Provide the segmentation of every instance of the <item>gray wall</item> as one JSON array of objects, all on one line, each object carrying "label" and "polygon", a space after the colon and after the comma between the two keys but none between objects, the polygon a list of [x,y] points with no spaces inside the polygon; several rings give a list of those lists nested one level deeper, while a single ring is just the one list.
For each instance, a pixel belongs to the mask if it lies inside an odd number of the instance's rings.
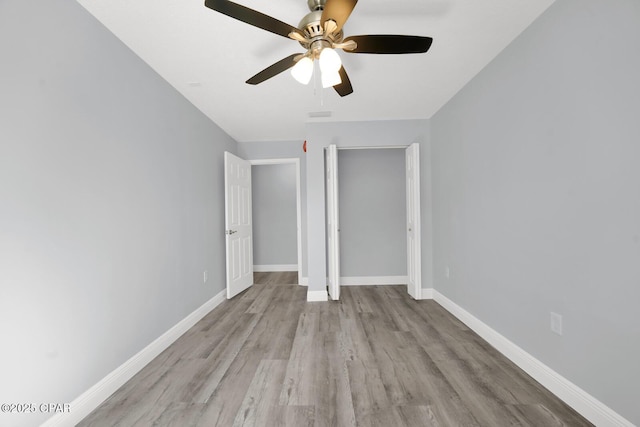
[{"label": "gray wall", "polygon": [[405,149],[358,149],[356,150],[339,150],[338,155],[340,238],[340,260],[341,276],[406,276],[406,184]]},{"label": "gray wall", "polygon": [[[640,312],[637,306],[640,299],[640,83],[640,3],[635,0],[559,0],[432,119],[433,188],[436,289],[635,424],[640,426]],[[553,335],[550,330],[550,311],[564,315],[564,336]],[[446,265],[451,269],[449,281],[443,276]]]},{"label": "gray wall", "polygon": [[253,252],[254,265],[268,265],[297,264],[297,214],[296,191],[296,168],[294,164],[277,164],[273,165],[252,165],[252,176]]},{"label": "gray wall", "polygon": [[[224,288],[224,243],[222,150],[235,151],[236,143],[191,105],[73,0],[28,1],[6,0],[0,3],[0,270],[0,335],[3,341],[0,356],[0,402],[70,402]],[[0,425],[36,426],[50,415],[38,414],[0,415]],[[203,270],[209,271],[209,282],[203,284]]]},{"label": "gray wall", "polygon": [[262,141],[258,142],[238,142],[238,153],[240,157],[249,160],[297,158],[300,159],[300,182],[301,204],[301,229],[302,251],[302,276],[307,277],[307,212],[306,208],[307,204],[306,167],[307,154],[302,150],[303,141]]}]

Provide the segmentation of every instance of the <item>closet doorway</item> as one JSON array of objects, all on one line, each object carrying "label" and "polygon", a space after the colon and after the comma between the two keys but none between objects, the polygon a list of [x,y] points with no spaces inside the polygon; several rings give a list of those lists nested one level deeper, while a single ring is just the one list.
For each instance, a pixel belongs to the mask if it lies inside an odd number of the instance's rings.
[{"label": "closet doorway", "polygon": [[419,144],[413,144],[407,147],[363,147],[339,149],[333,144],[326,151],[328,289],[331,300],[339,299],[341,285],[406,284],[408,293],[415,299],[421,299],[420,197]]}]

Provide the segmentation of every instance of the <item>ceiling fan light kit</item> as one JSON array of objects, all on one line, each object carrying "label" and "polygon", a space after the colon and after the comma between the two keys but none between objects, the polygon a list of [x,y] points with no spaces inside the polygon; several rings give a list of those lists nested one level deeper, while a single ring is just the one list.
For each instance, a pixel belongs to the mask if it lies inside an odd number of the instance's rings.
[{"label": "ceiling fan light kit", "polygon": [[340,96],[345,96],[353,92],[348,76],[335,49],[340,49],[349,53],[394,54],[426,53],[431,45],[433,39],[429,37],[398,35],[363,35],[344,38],[343,28],[358,0],[306,0],[311,13],[304,16],[297,28],[262,13],[227,0],[205,0],[206,7],[241,21],[273,33],[299,42],[306,51],[302,54],[293,54],[273,64],[247,80],[247,84],[258,84],[291,68],[291,73],[295,80],[303,84],[308,84],[313,74],[313,61],[318,59],[323,88],[333,87]]},{"label": "ceiling fan light kit", "polygon": [[298,82],[305,85],[309,83],[311,79],[313,72],[313,61],[308,57],[304,55],[291,69],[291,74],[294,78]]},{"label": "ceiling fan light kit", "polygon": [[338,71],[337,70],[330,72],[322,72],[321,74],[322,88],[328,88],[333,87],[343,82]]},{"label": "ceiling fan light kit", "polygon": [[319,61],[320,68],[322,72],[337,72],[340,68],[342,64],[339,56],[335,50],[331,48],[324,48],[321,52],[320,56]]}]

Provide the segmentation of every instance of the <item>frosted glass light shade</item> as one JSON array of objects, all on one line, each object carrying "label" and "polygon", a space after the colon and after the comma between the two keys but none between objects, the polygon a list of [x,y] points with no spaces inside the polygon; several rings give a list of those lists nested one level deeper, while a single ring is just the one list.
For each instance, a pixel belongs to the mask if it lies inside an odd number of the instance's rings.
[{"label": "frosted glass light shade", "polygon": [[341,83],[342,81],[338,70],[332,71],[324,71],[324,69],[321,73],[321,77],[322,83],[323,88],[328,88],[336,85]]},{"label": "frosted glass light shade", "polygon": [[308,84],[312,76],[313,72],[313,61],[308,57],[304,57],[298,61],[291,70],[291,75],[299,82],[304,85]]},{"label": "frosted glass light shade", "polygon": [[342,65],[340,57],[334,49],[330,48],[324,48],[321,52],[319,58],[319,65],[322,73],[333,71],[338,71]]}]

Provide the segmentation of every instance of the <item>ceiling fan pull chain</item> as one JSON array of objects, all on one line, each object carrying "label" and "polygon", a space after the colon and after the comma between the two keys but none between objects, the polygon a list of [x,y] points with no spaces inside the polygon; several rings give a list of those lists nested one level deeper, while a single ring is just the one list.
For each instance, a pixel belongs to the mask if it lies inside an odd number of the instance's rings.
[{"label": "ceiling fan pull chain", "polygon": [[[323,107],[324,107],[324,91],[322,85],[321,86],[319,90],[320,94],[320,106]],[[317,74],[320,75],[320,72]]]},{"label": "ceiling fan pull chain", "polygon": [[319,74],[317,69],[318,65],[317,66],[317,61],[314,61],[314,69],[313,73],[314,85],[314,97],[317,96],[318,88],[318,74]]}]

